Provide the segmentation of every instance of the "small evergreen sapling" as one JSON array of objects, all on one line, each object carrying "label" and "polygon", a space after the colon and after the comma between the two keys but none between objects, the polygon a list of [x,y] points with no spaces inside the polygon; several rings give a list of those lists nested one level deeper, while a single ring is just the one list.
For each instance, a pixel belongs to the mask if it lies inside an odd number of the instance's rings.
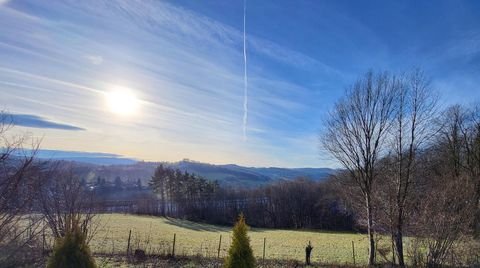
[{"label": "small evergreen sapling", "polygon": [[240,214],[238,220],[233,229],[233,234],[232,243],[228,252],[228,255],[225,261],[224,266],[226,268],[251,268],[255,267],[255,259],[253,255],[253,252],[250,246],[250,240],[247,234],[249,228],[245,222],[244,214]]},{"label": "small evergreen sapling", "polygon": [[68,223],[66,232],[64,237],[58,238],[55,242],[53,253],[50,257],[46,268],[61,268],[65,267],[74,268],[95,268],[96,265],[86,241],[85,234],[80,229],[78,219],[72,217],[67,219]]}]

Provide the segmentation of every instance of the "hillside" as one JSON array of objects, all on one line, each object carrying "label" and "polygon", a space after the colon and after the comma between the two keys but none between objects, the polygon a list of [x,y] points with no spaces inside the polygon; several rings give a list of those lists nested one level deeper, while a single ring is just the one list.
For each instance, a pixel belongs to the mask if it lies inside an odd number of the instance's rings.
[{"label": "hillside", "polygon": [[[245,167],[233,164],[223,165],[217,165],[186,160],[172,163],[162,162],[164,165],[197,174],[206,178],[206,179],[219,181],[221,185],[230,186],[256,187],[280,180],[290,180],[301,177],[308,178],[314,180],[322,180],[334,172],[335,170],[327,168],[300,168],[256,167]],[[124,181],[137,181],[139,178],[145,186],[153,175],[155,168],[161,163],[155,162],[139,162],[123,164],[105,165],[100,161],[96,165],[94,160],[89,158],[88,161],[82,161],[78,158],[74,159],[68,158],[64,160],[76,163],[76,173],[84,177],[89,181],[94,181],[99,177],[104,178],[108,181],[113,181],[116,177],[120,177]]]},{"label": "hillside", "polygon": [[173,167],[178,168],[184,171],[192,172],[200,175],[212,180],[217,180],[223,184],[235,185],[252,186],[264,184],[280,180],[291,180],[299,177],[303,177],[315,180],[320,180],[324,179],[335,171],[327,168],[289,168],[267,167],[258,168],[254,167],[245,167],[233,164],[225,165],[217,165],[209,164],[186,160],[170,164]]}]

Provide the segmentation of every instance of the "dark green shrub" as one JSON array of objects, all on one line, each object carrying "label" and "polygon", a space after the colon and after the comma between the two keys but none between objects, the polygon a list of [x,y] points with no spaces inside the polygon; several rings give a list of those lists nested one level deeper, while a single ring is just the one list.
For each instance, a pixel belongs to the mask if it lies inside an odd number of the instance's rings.
[{"label": "dark green shrub", "polygon": [[54,250],[48,261],[47,268],[62,268],[66,267],[73,268],[95,268],[96,265],[86,241],[85,234],[80,229],[78,225],[78,221],[72,219],[68,229],[64,237],[58,238],[55,242]]},{"label": "dark green shrub", "polygon": [[224,266],[226,268],[251,268],[255,266],[255,259],[253,255],[253,252],[250,246],[250,240],[247,234],[249,228],[245,222],[246,221],[242,213],[238,219],[238,220],[233,229],[233,234],[232,243],[228,252],[228,255],[225,261]]}]

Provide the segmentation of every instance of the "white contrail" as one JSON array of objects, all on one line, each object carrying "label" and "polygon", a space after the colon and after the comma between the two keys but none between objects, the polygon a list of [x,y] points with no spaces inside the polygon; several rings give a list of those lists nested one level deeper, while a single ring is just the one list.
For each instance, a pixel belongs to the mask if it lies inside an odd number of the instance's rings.
[{"label": "white contrail", "polygon": [[247,132],[248,110],[248,86],[247,67],[247,63],[246,42],[246,1],[248,0],[244,0],[244,6],[243,27],[243,45],[244,67],[244,101],[243,106],[244,110],[243,121],[243,137],[244,141],[247,140]]}]

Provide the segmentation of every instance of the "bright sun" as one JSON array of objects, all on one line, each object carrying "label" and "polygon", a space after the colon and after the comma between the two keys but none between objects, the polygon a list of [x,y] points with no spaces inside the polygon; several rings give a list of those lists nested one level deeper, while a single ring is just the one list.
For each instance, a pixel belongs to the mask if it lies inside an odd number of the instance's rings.
[{"label": "bright sun", "polygon": [[134,114],[138,111],[139,101],[134,93],[131,89],[123,87],[116,86],[109,91],[106,95],[106,99],[109,110],[114,113],[120,115],[125,116],[129,116]]}]

